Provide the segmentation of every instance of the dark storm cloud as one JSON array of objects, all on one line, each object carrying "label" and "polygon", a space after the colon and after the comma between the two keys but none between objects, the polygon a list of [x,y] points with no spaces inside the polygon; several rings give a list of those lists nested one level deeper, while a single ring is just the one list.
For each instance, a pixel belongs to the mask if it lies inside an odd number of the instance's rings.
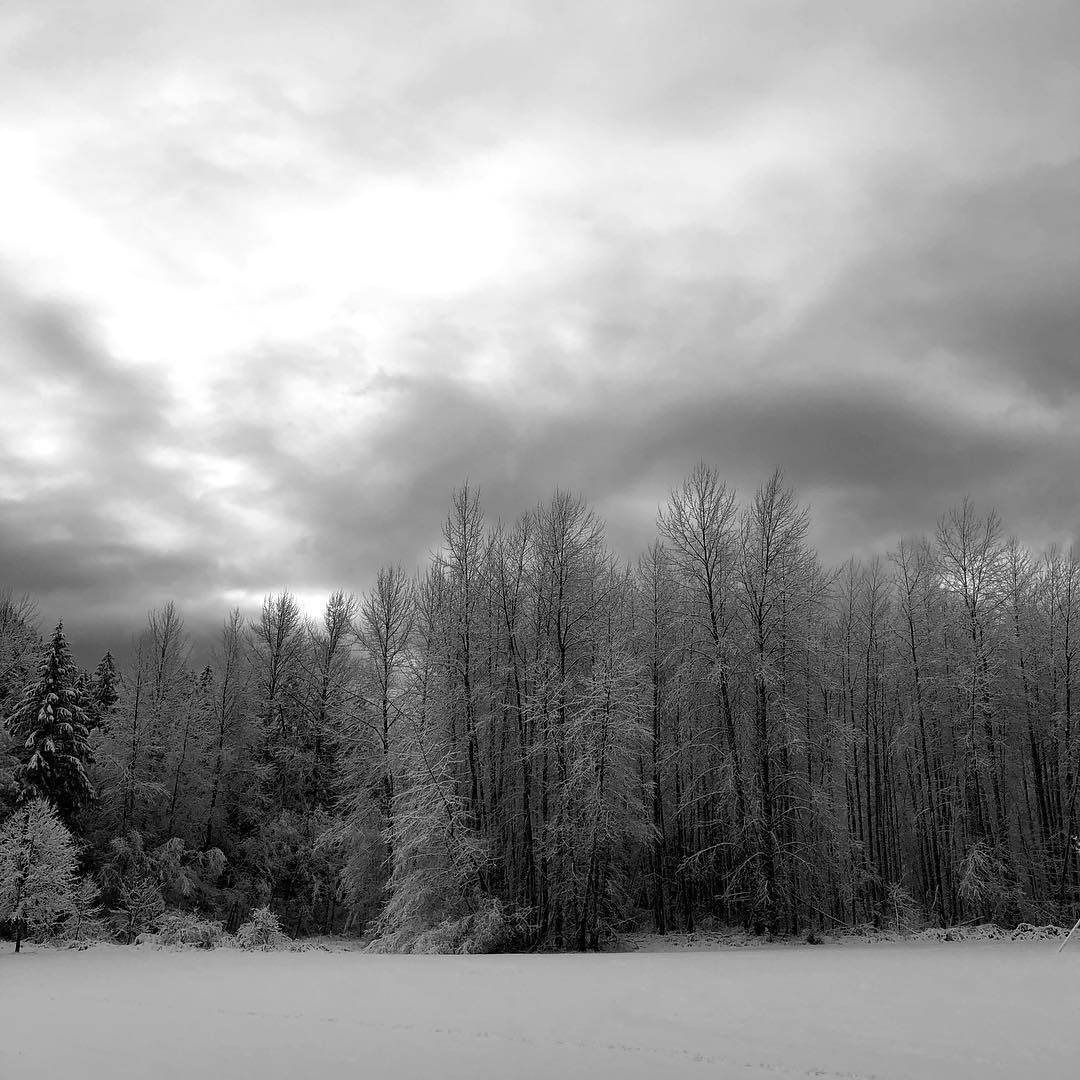
[{"label": "dark storm cloud", "polygon": [[[169,468],[155,463],[154,452],[173,446],[183,438],[171,423],[168,392],[155,375],[117,363],[104,348],[88,314],[56,298],[29,295],[5,277],[0,278],[0,376],[12,409],[5,418],[0,470],[19,487],[0,498],[0,581],[35,595],[45,621],[65,618],[73,632],[104,642],[103,624],[133,630],[146,609],[174,595],[197,597],[213,577],[213,553],[196,550],[159,550],[138,532],[139,519],[151,515],[198,528],[197,510],[177,486]],[[36,437],[43,435],[59,444],[41,456],[33,453]]]},{"label": "dark storm cloud", "polygon": [[915,352],[933,345],[985,362],[988,375],[1006,374],[1022,389],[1043,395],[1051,402],[1080,393],[1080,365],[1075,344],[1080,338],[1080,304],[1076,303],[1080,274],[1080,249],[1074,241],[1080,233],[1080,155],[1068,162],[1032,167],[911,199],[900,219],[904,226],[861,265],[857,265],[820,320],[836,329],[843,325],[843,310],[856,310],[879,331],[879,338]]},{"label": "dark storm cloud", "polygon": [[143,373],[125,371],[101,348],[91,315],[74,305],[56,297],[33,295],[15,284],[10,275],[0,273],[0,327],[4,328],[5,372],[9,379],[32,381],[69,395],[73,408],[64,411],[64,418],[78,425],[107,427],[116,417],[110,410],[126,412],[136,432],[166,423],[160,391]]},{"label": "dark storm cloud", "polygon": [[[556,408],[494,396],[489,390],[447,377],[387,380],[381,388],[384,417],[376,429],[339,443],[333,462],[317,468],[291,455],[263,431],[233,434],[274,477],[273,500],[310,527],[292,553],[292,565],[316,580],[361,588],[376,564],[399,560],[411,565],[436,546],[451,490],[467,479],[481,487],[488,517],[510,519],[568,482],[608,514],[612,538],[629,558],[647,543],[658,505],[696,459],[711,461],[747,497],[775,463],[782,465],[818,513],[813,536],[830,561],[889,546],[905,532],[932,531],[937,517],[967,492],[1003,511],[1007,525],[1025,530],[1035,544],[1077,530],[1076,442],[1070,422],[1049,433],[968,411],[930,385],[901,396],[893,385],[859,375],[855,361],[849,374],[831,381],[785,375],[763,384],[707,380],[695,385],[626,383],[615,367],[609,375],[595,374],[581,396]],[[707,341],[695,347],[707,355]]]}]

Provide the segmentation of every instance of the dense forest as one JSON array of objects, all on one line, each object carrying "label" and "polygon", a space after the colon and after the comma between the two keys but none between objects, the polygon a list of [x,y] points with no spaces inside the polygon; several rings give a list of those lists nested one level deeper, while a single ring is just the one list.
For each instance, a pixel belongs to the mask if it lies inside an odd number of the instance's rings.
[{"label": "dense forest", "polygon": [[778,470],[743,500],[707,465],[698,465],[658,512],[656,541],[630,565],[607,547],[603,523],[583,500],[562,490],[512,523],[489,520],[471,486],[452,495],[439,550],[418,574],[388,565],[364,593],[334,592],[319,619],[307,618],[289,593],[268,596],[255,618],[227,614],[207,665],[195,665],[181,612],[172,603],[153,611],[129,648],[84,672],[74,664],[61,626],[40,636],[33,600],[8,593],[0,604],[0,825],[44,797],[74,837],[81,871],[117,933],[131,937],[168,906],[236,925],[267,904],[290,934],[367,933],[400,950],[433,933],[449,946],[482,924],[508,947],[595,948],[620,927],[651,925],[660,933],[722,923],[773,935],[858,925],[1071,920],[1080,898],[1075,844],[1080,748],[1074,691],[1080,608],[1080,557],[1075,550],[1032,552],[1007,537],[999,518],[965,500],[942,514],[933,536],[900,539],[888,555],[827,569],[809,544],[810,515]]}]

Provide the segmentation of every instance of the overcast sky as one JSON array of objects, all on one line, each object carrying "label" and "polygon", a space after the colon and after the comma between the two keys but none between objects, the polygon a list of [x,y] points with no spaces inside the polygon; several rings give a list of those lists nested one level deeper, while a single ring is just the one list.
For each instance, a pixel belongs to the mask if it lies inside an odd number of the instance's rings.
[{"label": "overcast sky", "polygon": [[925,530],[963,493],[999,508],[1009,529],[1034,544],[1077,536],[1080,510],[1080,10],[1076,0],[874,3],[638,0],[450,3],[8,0],[0,4],[0,582],[36,594],[45,623],[63,616],[77,645],[122,644],[152,606],[174,597],[194,628],[286,584],[312,605],[333,586],[365,589],[379,563],[414,565],[434,545],[452,488],[469,475],[492,515],[514,516],[561,485],[581,491],[607,520],[613,545],[630,557],[650,540],[658,503],[699,458],[747,492],[779,463],[814,509],[814,542],[828,560],[891,546],[899,534]]}]

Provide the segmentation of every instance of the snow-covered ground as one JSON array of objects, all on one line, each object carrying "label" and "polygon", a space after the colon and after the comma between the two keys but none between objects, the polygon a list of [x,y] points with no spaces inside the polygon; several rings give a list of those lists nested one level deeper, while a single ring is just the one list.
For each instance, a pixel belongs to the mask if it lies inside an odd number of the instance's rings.
[{"label": "snow-covered ground", "polygon": [[166,1080],[173,1077],[272,1080],[359,1078],[663,1078],[844,1077],[1045,1080],[1080,1077],[1080,947],[1056,954],[1057,942],[915,943],[580,955],[462,957],[376,956],[353,952],[247,953],[100,948],[85,952],[40,950],[0,955],[0,1076],[5,1080]]}]

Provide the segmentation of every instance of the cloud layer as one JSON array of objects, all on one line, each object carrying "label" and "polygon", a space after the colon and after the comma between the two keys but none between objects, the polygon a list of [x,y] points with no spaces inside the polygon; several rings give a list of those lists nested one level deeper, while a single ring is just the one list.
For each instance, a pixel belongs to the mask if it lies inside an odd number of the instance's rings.
[{"label": "cloud layer", "polygon": [[630,556],[649,540],[657,505],[699,457],[747,490],[780,462],[815,509],[815,541],[827,559],[888,547],[901,532],[924,530],[964,492],[1000,509],[1009,527],[1032,543],[1070,539],[1080,530],[1080,245],[1080,74],[1074,60],[1080,17],[1073,3],[950,2],[852,8],[841,3],[371,4],[265,2],[172,5],[104,0],[8,5],[0,19],[0,581],[36,593],[46,618],[65,617],[76,636],[118,644],[149,607],[174,597],[198,626],[285,583],[312,599],[334,585],[363,589],[381,562],[419,560],[435,542],[450,490],[467,475],[482,488],[491,514],[513,515],[560,484],[583,491],[607,518],[612,540]]}]

